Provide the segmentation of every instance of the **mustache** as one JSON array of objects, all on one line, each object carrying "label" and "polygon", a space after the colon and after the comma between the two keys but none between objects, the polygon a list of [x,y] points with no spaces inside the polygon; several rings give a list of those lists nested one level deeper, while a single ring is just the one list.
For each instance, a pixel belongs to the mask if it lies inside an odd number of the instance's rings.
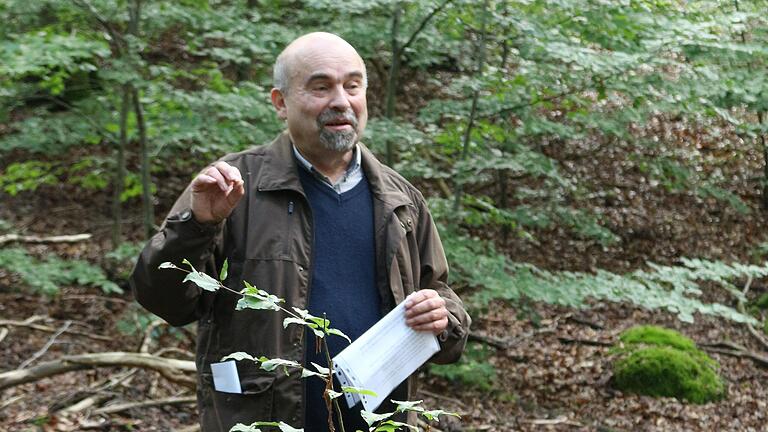
[{"label": "mustache", "polygon": [[320,114],[317,119],[318,123],[323,126],[329,123],[347,122],[351,125],[356,129],[358,126],[358,121],[357,117],[352,109],[348,109],[344,112],[340,112],[336,110],[330,109],[324,109]]}]

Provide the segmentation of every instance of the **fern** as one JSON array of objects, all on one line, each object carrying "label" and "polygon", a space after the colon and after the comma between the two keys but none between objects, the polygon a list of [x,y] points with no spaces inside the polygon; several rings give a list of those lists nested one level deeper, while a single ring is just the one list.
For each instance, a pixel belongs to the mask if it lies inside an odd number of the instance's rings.
[{"label": "fern", "polygon": [[578,308],[586,307],[588,299],[630,303],[648,309],[664,309],[676,315],[683,322],[693,322],[695,313],[718,316],[738,322],[757,323],[754,318],[723,304],[705,302],[698,298],[702,292],[702,283],[714,283],[731,292],[736,298],[744,299],[733,283],[733,279],[751,277],[756,278],[768,276],[768,263],[761,266],[683,258],[680,266],[665,266],[649,263],[649,270],[639,270],[626,274],[618,274],[602,270],[593,273],[577,272],[551,272],[526,263],[513,262],[507,257],[497,252],[490,242],[464,236],[449,227],[441,227],[447,255],[453,271],[452,275],[460,282],[480,289],[470,299],[471,304],[483,308],[495,300],[517,301],[524,297],[536,301]]},{"label": "fern", "polygon": [[0,268],[14,274],[18,275],[24,285],[34,290],[52,296],[59,293],[61,285],[74,284],[85,286],[94,286],[99,288],[105,293],[123,293],[122,289],[107,278],[102,269],[82,260],[63,260],[54,256],[41,262],[28,254],[23,248],[11,248],[0,250]]}]

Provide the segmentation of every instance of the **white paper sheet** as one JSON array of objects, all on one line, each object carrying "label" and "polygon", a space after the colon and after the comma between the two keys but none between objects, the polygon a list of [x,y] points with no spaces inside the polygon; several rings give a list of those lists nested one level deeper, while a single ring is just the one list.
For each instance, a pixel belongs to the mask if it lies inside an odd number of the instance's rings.
[{"label": "white paper sheet", "polygon": [[351,386],[373,391],[377,396],[344,393],[350,408],[362,399],[364,410],[369,411],[375,410],[393,390],[440,349],[437,339],[431,332],[417,332],[406,325],[405,318],[405,300],[340,353],[333,358],[335,372],[342,386]]},{"label": "white paper sheet", "polygon": [[211,363],[211,368],[213,377],[214,387],[218,392],[235,393],[239,394],[242,393],[238,371],[234,360],[217,363]]}]

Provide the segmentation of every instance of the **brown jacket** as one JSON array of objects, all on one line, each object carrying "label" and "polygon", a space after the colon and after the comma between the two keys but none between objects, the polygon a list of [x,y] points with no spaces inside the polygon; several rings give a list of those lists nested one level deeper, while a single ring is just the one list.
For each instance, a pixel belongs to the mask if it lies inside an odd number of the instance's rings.
[{"label": "brown jacket", "polygon": [[[226,258],[230,264],[225,286],[241,290],[243,280],[286,300],[287,305],[306,309],[312,264],[312,214],[300,183],[289,137],[284,133],[270,144],[227,156],[222,159],[240,170],[245,184],[245,196],[225,222],[215,226],[200,225],[191,216],[189,187],[177,200],[162,228],[150,241],[141,254],[131,279],[137,301],[176,327],[198,320],[198,338],[197,342],[198,400],[203,431],[225,431],[238,422],[249,424],[255,421],[284,421],[295,427],[303,427],[303,388],[301,380],[283,373],[266,372],[247,362],[237,363],[243,394],[220,393],[213,389],[210,364],[233,352],[243,351],[255,356],[278,357],[301,362],[304,356],[303,329],[295,325],[283,330],[281,313],[270,311],[250,310],[234,311],[239,296],[222,290],[215,293],[203,291],[191,283],[182,284],[183,272],[157,269],[162,262],[170,261],[178,265],[185,257],[197,268],[215,276]],[[363,166],[373,197],[378,287],[382,302],[382,313],[386,313],[413,291],[423,288],[435,288],[445,300],[450,313],[448,329],[440,335],[441,349],[433,358],[432,362],[447,363],[457,361],[465,345],[471,320],[458,297],[447,285],[447,263],[437,231],[420,192],[395,172],[380,162],[361,144]],[[412,377],[408,382],[408,394],[394,395],[404,399],[412,396],[415,382]]]}]

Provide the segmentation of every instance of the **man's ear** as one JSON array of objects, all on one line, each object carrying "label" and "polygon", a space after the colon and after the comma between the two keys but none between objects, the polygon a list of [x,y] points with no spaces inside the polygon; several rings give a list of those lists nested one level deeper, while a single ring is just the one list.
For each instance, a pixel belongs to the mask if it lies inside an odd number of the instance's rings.
[{"label": "man's ear", "polygon": [[285,120],[287,117],[287,110],[285,102],[285,98],[282,92],[278,88],[273,88],[270,94],[272,103],[276,110],[277,114],[279,118]]}]

